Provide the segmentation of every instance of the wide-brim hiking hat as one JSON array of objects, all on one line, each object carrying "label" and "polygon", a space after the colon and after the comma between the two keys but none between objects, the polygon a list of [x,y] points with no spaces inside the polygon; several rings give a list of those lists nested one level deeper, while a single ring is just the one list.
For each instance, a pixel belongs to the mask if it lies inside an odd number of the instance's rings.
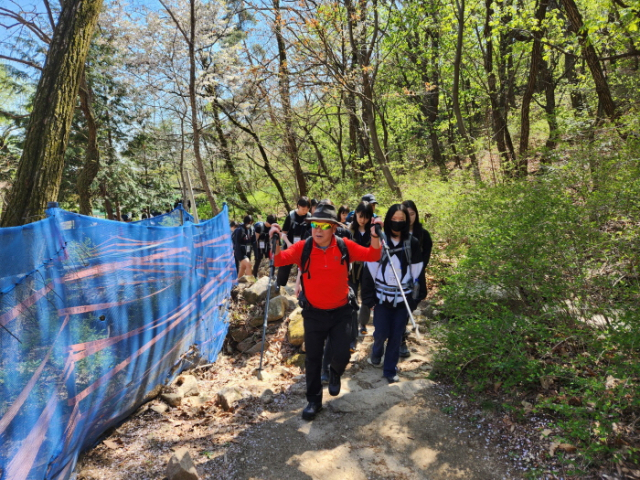
[{"label": "wide-brim hiking hat", "polygon": [[374,195],[372,194],[365,194],[361,199],[361,201],[365,201],[371,203],[373,203],[377,204],[378,202],[376,200]]},{"label": "wide-brim hiking hat", "polygon": [[307,222],[321,222],[339,224],[336,211],[335,206],[323,203],[317,204],[317,206],[315,211],[311,217],[307,219]]}]

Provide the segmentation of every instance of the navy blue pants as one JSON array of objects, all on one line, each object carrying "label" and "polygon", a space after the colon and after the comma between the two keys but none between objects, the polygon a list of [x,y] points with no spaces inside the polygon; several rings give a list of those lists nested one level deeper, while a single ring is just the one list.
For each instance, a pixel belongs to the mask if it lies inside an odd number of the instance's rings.
[{"label": "navy blue pants", "polygon": [[[383,375],[386,377],[392,377],[396,375],[397,371],[397,365],[399,358],[399,351],[405,330],[408,313],[404,303],[400,303],[397,307],[382,303],[384,304],[377,304],[374,309],[373,322],[375,329],[373,336],[374,340],[372,351],[372,357],[377,358],[381,358],[384,354]],[[387,344],[385,350],[385,341]]]}]

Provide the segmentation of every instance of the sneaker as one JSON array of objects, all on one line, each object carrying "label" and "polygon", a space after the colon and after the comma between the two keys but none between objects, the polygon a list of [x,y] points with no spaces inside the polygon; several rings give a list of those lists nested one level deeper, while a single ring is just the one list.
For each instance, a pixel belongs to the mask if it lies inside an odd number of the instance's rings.
[{"label": "sneaker", "polygon": [[367,362],[371,365],[376,368],[380,368],[382,365],[382,359],[376,359],[372,357],[368,357],[367,360]]},{"label": "sneaker", "polygon": [[318,413],[322,410],[322,404],[314,402],[309,402],[307,406],[303,409],[302,414],[302,419],[310,421],[314,419]]},{"label": "sneaker", "polygon": [[365,336],[369,333],[368,332],[366,325],[361,325],[360,328],[360,332],[359,332],[361,336]]},{"label": "sneaker", "polygon": [[349,350],[351,354],[355,353],[357,349],[356,346],[356,342],[354,341],[355,342],[351,342]]},{"label": "sneaker", "polygon": [[410,356],[412,354],[411,353],[407,345],[406,341],[403,341],[400,347],[399,352],[399,356],[402,358],[406,358]]},{"label": "sneaker", "polygon": [[329,383],[329,371],[323,371],[321,375],[321,382],[324,386],[325,385]]},{"label": "sneaker", "polygon": [[331,396],[336,396],[340,393],[341,385],[341,379],[339,375],[332,369],[330,369],[328,391]]},{"label": "sneaker", "polygon": [[393,377],[389,377],[385,376],[384,378],[388,381],[389,384],[395,383],[400,381],[400,379],[398,375],[394,375]]}]

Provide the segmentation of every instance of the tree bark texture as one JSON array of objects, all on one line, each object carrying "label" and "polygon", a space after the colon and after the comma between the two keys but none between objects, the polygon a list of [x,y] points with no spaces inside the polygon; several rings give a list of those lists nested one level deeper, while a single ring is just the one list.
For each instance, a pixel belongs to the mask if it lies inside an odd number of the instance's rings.
[{"label": "tree bark texture", "polygon": [[[509,151],[506,138],[507,127],[506,123],[504,106],[506,100],[504,91],[499,92],[498,81],[494,68],[494,63],[493,30],[491,24],[493,20],[493,0],[485,0],[485,16],[484,35],[486,39],[484,53],[484,66],[487,77],[488,94],[491,106],[491,111],[493,139],[496,143],[500,157],[501,169],[506,175],[510,175],[513,169],[513,163],[514,159]],[[502,86],[499,90],[504,90],[504,85],[501,81]],[[501,78],[505,77],[501,74]]]},{"label": "tree bark texture", "polygon": [[582,17],[574,0],[562,0],[563,5],[569,22],[569,30],[578,36],[582,49],[582,53],[585,58],[595,84],[600,104],[606,114],[610,119],[615,120],[617,116],[615,104],[612,97],[611,92],[596,51],[585,29]]},{"label": "tree bark texture", "polygon": [[9,197],[8,206],[2,217],[1,226],[5,227],[21,225],[42,218],[47,202],[57,200],[64,164],[64,157],[76,104],[76,100],[86,57],[102,5],[102,0],[66,0],[54,32],[48,54],[36,92],[26,134],[24,147],[13,186]]},{"label": "tree bark texture", "polygon": [[200,147],[200,129],[198,120],[197,97],[195,83],[196,85],[196,75],[195,40],[196,25],[195,4],[195,0],[190,0],[190,33],[188,41],[190,69],[189,82],[189,95],[191,111],[191,119],[193,134],[194,155],[196,160],[196,165],[201,182],[206,194],[212,210],[212,214],[216,215],[219,211],[217,204],[210,187],[205,170]]},{"label": "tree bark texture", "polygon": [[79,208],[80,214],[90,216],[92,213],[92,205],[90,189],[92,183],[99,171],[100,167],[100,153],[97,140],[97,126],[92,105],[93,97],[91,88],[86,80],[86,74],[83,72],[79,91],[80,95],[80,105],[87,124],[88,134],[88,143],[85,158],[85,162],[79,174],[76,182],[79,198]]},{"label": "tree bark texture", "polygon": [[542,26],[546,13],[548,5],[548,0],[540,0],[535,13],[535,17],[537,22],[537,26],[533,31],[533,43],[532,48],[528,82],[523,95],[521,111],[521,123],[519,153],[520,163],[520,168],[523,168],[525,174],[527,169],[527,152],[529,148],[530,122],[530,107],[536,87],[538,76],[538,72],[543,61],[542,48],[541,40],[544,32]]},{"label": "tree bark texture", "polygon": [[299,157],[298,147],[293,126],[293,115],[290,96],[289,73],[285,40],[282,31],[283,22],[279,0],[273,0],[273,5],[276,17],[273,26],[278,49],[279,67],[279,87],[284,117],[284,124],[285,142],[286,148],[293,165],[300,196],[306,196],[308,192],[307,184],[302,169]]},{"label": "tree bark texture", "polygon": [[458,27],[455,56],[454,61],[454,73],[452,93],[452,98],[453,108],[458,130],[464,144],[464,148],[469,156],[474,177],[476,182],[481,182],[481,177],[478,162],[472,147],[462,116],[460,105],[459,94],[460,74],[462,58],[462,50],[464,34],[464,28],[465,0],[456,0],[458,11]]},{"label": "tree bark texture", "polygon": [[211,102],[213,113],[214,127],[217,135],[221,153],[228,171],[235,183],[239,198],[246,204],[250,203],[248,200],[233,161],[231,155],[226,137],[222,128],[222,124],[219,117],[219,112],[215,102]]}]

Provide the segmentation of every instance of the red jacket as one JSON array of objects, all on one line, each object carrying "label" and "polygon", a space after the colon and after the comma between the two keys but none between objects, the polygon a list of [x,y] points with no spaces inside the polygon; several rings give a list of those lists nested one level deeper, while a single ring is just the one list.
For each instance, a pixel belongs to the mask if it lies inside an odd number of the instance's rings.
[{"label": "red jacket", "polygon": [[[306,298],[311,305],[319,309],[332,309],[340,307],[346,304],[348,300],[348,267],[346,263],[341,264],[341,253],[334,236],[330,245],[324,250],[318,247],[314,242],[310,258],[309,267],[310,279],[305,272],[303,281]],[[343,239],[349,252],[349,261],[377,262],[380,258],[381,250],[371,247],[363,247],[348,239]],[[277,267],[294,263],[301,267],[301,259],[305,241],[299,241],[289,248],[276,255],[273,262]]]}]

